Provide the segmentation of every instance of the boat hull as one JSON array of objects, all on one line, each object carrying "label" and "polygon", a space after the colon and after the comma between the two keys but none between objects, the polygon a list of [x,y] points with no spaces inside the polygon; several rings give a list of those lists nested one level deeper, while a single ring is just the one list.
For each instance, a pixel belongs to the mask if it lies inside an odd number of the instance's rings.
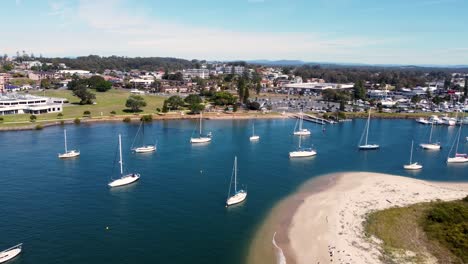
[{"label": "boat hull", "polygon": [[67,159],[74,158],[80,156],[80,152],[79,151],[71,150],[66,153],[60,154],[58,154],[58,157],[61,159]]},{"label": "boat hull", "polygon": [[454,158],[449,158],[447,159],[447,163],[467,163],[468,161],[468,157],[452,157]]},{"label": "boat hull", "polygon": [[442,147],[438,144],[420,144],[420,147],[427,150],[440,150],[441,148]]},{"label": "boat hull", "polygon": [[9,250],[4,251],[0,252],[0,263],[4,263],[10,260],[11,260],[20,254],[22,250],[21,246],[17,246],[19,247],[15,247]]},{"label": "boat hull", "polygon": [[152,152],[156,151],[156,146],[153,146],[149,145],[151,146],[147,146],[139,147],[132,150],[136,153],[145,153]]},{"label": "boat hull", "polygon": [[308,151],[304,150],[305,151],[293,151],[289,153],[289,157],[292,158],[310,157],[313,156],[317,155],[317,152],[312,150]]},{"label": "boat hull", "polygon": [[404,169],[409,170],[417,170],[422,169],[422,165],[421,165],[417,163],[413,163],[413,164],[404,165],[404,167],[403,165]]},{"label": "boat hull", "polygon": [[311,132],[309,130],[305,129],[304,129],[300,131],[296,131],[295,130],[294,135],[303,136],[311,135]]},{"label": "boat hull", "polygon": [[257,141],[261,138],[258,136],[252,136],[248,139],[251,141]]},{"label": "boat hull", "polygon": [[228,198],[226,202],[226,206],[229,206],[243,202],[246,198],[247,194],[248,193],[242,190],[241,190],[234,195]]},{"label": "boat hull", "polygon": [[380,146],[376,144],[370,144],[366,145],[360,145],[359,148],[361,150],[376,150],[380,148]]},{"label": "boat hull", "polygon": [[209,137],[201,137],[197,138],[192,138],[190,139],[190,143],[206,143],[211,142],[211,138]]},{"label": "boat hull", "polygon": [[140,178],[140,174],[129,174],[124,176],[119,179],[113,181],[108,184],[109,187],[118,187],[128,185],[133,183],[139,180]]}]

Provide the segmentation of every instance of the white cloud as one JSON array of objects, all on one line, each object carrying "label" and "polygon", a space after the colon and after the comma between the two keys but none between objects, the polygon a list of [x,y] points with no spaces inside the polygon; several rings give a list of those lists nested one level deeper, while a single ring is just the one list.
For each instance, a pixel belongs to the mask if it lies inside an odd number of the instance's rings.
[{"label": "white cloud", "polygon": [[13,41],[0,40],[3,52],[13,53],[20,49],[31,50],[35,53],[42,53],[47,56],[72,56],[93,54],[104,55],[145,56],[166,56],[173,57],[226,60],[251,59],[299,59],[309,61],[383,63],[445,63],[459,63],[468,59],[466,55],[460,57],[460,52],[452,51],[448,54],[438,56],[427,56],[428,50],[416,50],[404,46],[417,42],[406,38],[401,40],[390,36],[384,39],[376,39],[360,36],[345,37],[338,34],[313,32],[247,32],[196,26],[165,21],[149,16],[147,9],[136,9],[125,0],[79,0],[76,5],[57,0],[50,4],[48,15],[54,19],[54,26],[49,27],[47,31],[33,30],[27,35],[11,32],[8,39]]},{"label": "white cloud", "polygon": [[81,0],[77,12],[78,19],[94,30],[102,33],[102,42],[107,37],[119,39],[118,43],[110,43],[109,49],[116,48],[126,51],[127,55],[135,56],[137,55],[174,56],[192,58],[223,59],[258,58],[310,58],[336,54],[344,54],[353,50],[360,49],[383,42],[360,37],[346,38],[329,38],[317,33],[295,33],[285,32],[281,33],[229,31],[221,29],[205,28],[169,23],[145,16],[144,11],[139,10],[135,13],[125,8],[123,0],[107,0],[103,1]]}]

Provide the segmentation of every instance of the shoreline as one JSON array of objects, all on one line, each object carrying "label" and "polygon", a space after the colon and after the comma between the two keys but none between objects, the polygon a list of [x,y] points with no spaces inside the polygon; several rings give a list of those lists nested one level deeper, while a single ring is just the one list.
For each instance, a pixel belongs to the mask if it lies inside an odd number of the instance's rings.
[{"label": "shoreline", "polygon": [[263,263],[279,263],[277,257],[278,251],[272,243],[273,234],[276,233],[275,240],[277,245],[283,252],[286,263],[380,263],[381,249],[377,240],[366,238],[363,228],[363,223],[366,219],[366,215],[370,212],[397,206],[402,206],[439,199],[444,200],[453,200],[460,199],[468,195],[468,183],[434,182],[393,175],[363,172],[343,172],[320,176],[312,179],[303,184],[298,190],[278,203],[270,212],[256,233],[249,248],[247,263],[256,263],[260,260],[268,260]]},{"label": "shoreline", "polygon": [[[0,133],[4,131],[40,130],[47,127],[73,124],[76,118],[80,119],[81,123],[89,123],[122,122],[124,118],[130,118],[132,122],[139,121],[142,116],[147,115],[152,115],[153,121],[168,120],[181,120],[198,119],[200,115],[191,115],[187,114],[181,115],[180,113],[158,114],[151,114],[139,113],[141,114],[95,117],[80,117],[63,119],[47,120],[43,121],[39,120],[33,123],[29,122],[17,122],[18,126],[5,126],[8,125],[12,125],[12,123],[0,123]],[[205,113],[204,119],[211,120],[235,120],[258,119],[281,119],[294,118],[294,114],[290,113],[283,114],[277,113],[262,114],[262,113],[247,112],[241,113],[221,113]],[[428,117],[423,115],[414,115],[402,114],[397,116],[395,115],[388,115],[380,113],[380,114],[373,116],[373,119],[383,119],[406,120],[414,120],[421,117]],[[352,120],[357,119],[367,119],[366,115],[354,114],[345,118]],[[38,129],[38,125],[43,127]]]},{"label": "shoreline", "polygon": [[[288,115],[274,114],[251,114],[247,113],[235,114],[226,114],[205,114],[203,119],[210,120],[236,120],[259,119],[286,119],[290,117]],[[36,128],[39,124],[43,128],[54,126],[67,125],[74,124],[74,119],[59,119],[52,121],[45,121],[43,122],[39,121],[32,123],[25,122],[26,125],[15,126],[9,127],[0,125],[0,133],[6,131],[41,130]],[[125,115],[87,118],[83,117],[79,118],[81,123],[82,124],[105,123],[120,122],[124,123],[123,118],[130,118],[132,122],[139,122],[141,117],[149,114],[139,114],[137,115]],[[177,114],[166,114],[162,115],[156,114],[152,114],[152,121],[177,120],[186,120],[199,119],[199,115]]]}]

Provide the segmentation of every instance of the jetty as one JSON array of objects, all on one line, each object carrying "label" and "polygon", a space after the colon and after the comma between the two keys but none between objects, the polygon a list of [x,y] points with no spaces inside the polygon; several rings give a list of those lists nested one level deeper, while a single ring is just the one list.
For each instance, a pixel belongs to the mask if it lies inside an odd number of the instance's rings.
[{"label": "jetty", "polygon": [[[305,121],[312,122],[318,124],[324,125],[325,124],[335,124],[336,122],[334,121],[321,118],[312,115],[306,114],[303,115],[303,120]],[[300,118],[299,115],[295,114],[293,114],[292,117],[299,118]]]}]

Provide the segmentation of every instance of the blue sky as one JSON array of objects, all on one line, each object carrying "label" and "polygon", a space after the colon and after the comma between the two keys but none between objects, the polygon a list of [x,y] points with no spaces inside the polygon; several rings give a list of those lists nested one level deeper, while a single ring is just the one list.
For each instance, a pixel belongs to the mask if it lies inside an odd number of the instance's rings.
[{"label": "blue sky", "polygon": [[112,55],[137,56],[164,56],[213,60],[288,59],[322,62],[342,62],[386,64],[468,64],[468,1],[464,0],[297,0],[167,0],[163,1],[149,0],[0,0],[4,25],[0,42],[0,53],[15,54],[17,50],[47,56]]}]

